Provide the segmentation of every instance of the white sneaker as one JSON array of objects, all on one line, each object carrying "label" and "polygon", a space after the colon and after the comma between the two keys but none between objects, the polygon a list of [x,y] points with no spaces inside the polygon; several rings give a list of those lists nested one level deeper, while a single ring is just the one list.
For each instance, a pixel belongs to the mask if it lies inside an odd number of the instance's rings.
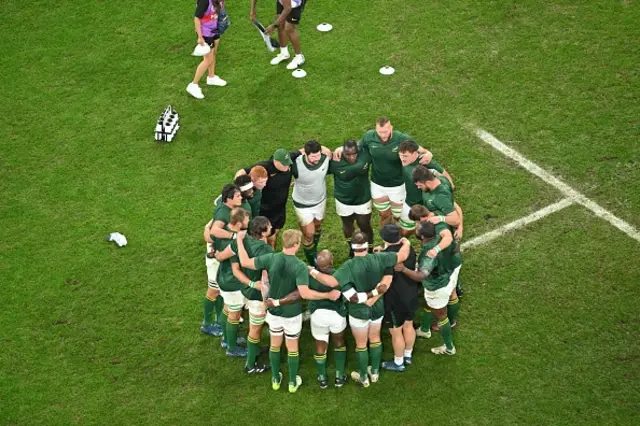
[{"label": "white sneaker", "polygon": [[271,66],[272,65],[276,65],[290,58],[290,55],[288,51],[285,53],[282,52],[279,54],[270,61]]},{"label": "white sneaker", "polygon": [[292,70],[294,70],[298,68],[305,63],[305,59],[304,55],[300,54],[299,55],[295,55],[292,61],[287,65],[287,69]]},{"label": "white sneaker", "polygon": [[437,355],[448,354],[446,355],[451,355],[451,356],[456,354],[456,350],[454,346],[450,352],[446,347],[446,345],[441,345],[443,346],[436,347],[431,349],[431,352]]},{"label": "white sneaker", "polygon": [[416,336],[427,339],[431,338],[431,330],[429,330],[426,332],[422,331],[419,327],[416,331]]},{"label": "white sneaker", "polygon": [[216,75],[212,76],[214,77],[207,77],[207,85],[223,87],[227,85],[227,82]]},{"label": "white sneaker", "polygon": [[186,91],[194,97],[194,98],[198,99],[202,99],[205,97],[204,96],[200,87],[196,84],[192,82],[187,86]]},{"label": "white sneaker", "polygon": [[379,380],[379,373],[373,373],[372,370],[371,366],[368,366],[367,368],[367,372],[372,383],[377,383]]},{"label": "white sneaker", "polygon": [[369,387],[370,385],[369,379],[365,377],[364,380],[361,380],[361,377],[358,371],[352,371],[351,376],[352,380],[353,380],[358,383],[362,384],[365,388]]}]

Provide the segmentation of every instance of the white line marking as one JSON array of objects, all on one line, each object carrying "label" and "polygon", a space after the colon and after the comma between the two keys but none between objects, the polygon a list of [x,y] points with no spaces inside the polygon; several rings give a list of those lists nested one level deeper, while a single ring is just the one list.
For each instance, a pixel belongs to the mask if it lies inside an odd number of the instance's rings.
[{"label": "white line marking", "polygon": [[640,232],[631,225],[613,214],[557,178],[500,141],[492,135],[484,130],[479,128],[475,128],[474,132],[480,139],[511,159],[515,161],[521,166],[544,181],[555,187],[571,200],[585,207],[590,210],[598,216],[606,220],[632,238],[640,242]]},{"label": "white line marking", "polygon": [[487,243],[502,236],[507,233],[525,226],[540,219],[574,204],[573,200],[566,198],[535,212],[528,216],[519,219],[506,225],[465,242],[461,246],[461,250],[463,250]]}]

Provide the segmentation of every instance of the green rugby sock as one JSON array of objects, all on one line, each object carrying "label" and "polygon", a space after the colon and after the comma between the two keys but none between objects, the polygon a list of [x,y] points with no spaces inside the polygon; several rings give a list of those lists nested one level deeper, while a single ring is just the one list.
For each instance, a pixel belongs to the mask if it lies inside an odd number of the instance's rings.
[{"label": "green rugby sock", "polygon": [[448,318],[446,318],[442,321],[439,321],[438,324],[440,328],[440,333],[446,346],[448,350],[453,350],[453,345],[451,325]]},{"label": "green rugby sock", "polygon": [[223,334],[223,341],[224,341],[228,342],[227,337],[227,329],[228,313],[223,310],[221,316],[220,324],[222,328]]},{"label": "green rugby sock", "polygon": [[431,323],[432,324],[434,320],[434,316],[430,309],[428,308],[424,308],[424,312],[423,314],[421,328],[420,326],[421,331],[425,332],[430,331],[431,327]]},{"label": "green rugby sock", "polygon": [[206,327],[212,323],[212,318],[215,307],[216,299],[211,299],[207,296],[204,301],[204,315],[203,322]]},{"label": "green rugby sock", "polygon": [[371,361],[372,372],[375,374],[379,372],[382,354],[383,349],[382,342],[377,342],[373,343],[370,343],[369,346]]},{"label": "green rugby sock", "polygon": [[316,365],[318,373],[321,376],[326,377],[326,361],[327,357],[326,353],[322,354],[315,353],[314,358]]},{"label": "green rugby sock", "polygon": [[260,352],[260,339],[254,339],[249,336],[247,340],[247,344],[248,354],[247,356],[246,367],[249,368],[253,367],[255,365],[257,357]]},{"label": "green rugby sock", "polygon": [[360,375],[362,380],[366,379],[367,375],[367,370],[369,359],[368,349],[366,348],[356,348],[356,356],[358,364]]},{"label": "green rugby sock", "polygon": [[219,296],[216,297],[215,302],[216,322],[217,324],[222,325],[223,325],[223,316],[222,311],[223,313],[224,302],[223,297],[219,295]]},{"label": "green rugby sock", "polygon": [[346,358],[346,346],[342,345],[344,346],[334,348],[334,353],[336,365],[336,377],[343,377],[344,373]]},{"label": "green rugby sock", "polygon": [[296,350],[296,352],[288,352],[288,358],[289,380],[289,384],[296,384],[296,376],[298,375],[299,363],[299,354]]},{"label": "green rugby sock", "polygon": [[234,320],[228,319],[226,326],[226,333],[227,351],[231,352],[236,350],[237,346],[237,337],[239,325],[239,320]]},{"label": "green rugby sock", "polygon": [[281,357],[280,348],[274,347],[270,347],[269,358],[271,367],[272,375],[273,380],[279,380],[280,366],[280,359]]},{"label": "green rugby sock", "polygon": [[460,305],[458,297],[454,298],[456,299],[451,300],[448,302],[447,311],[448,317],[451,324],[454,324],[456,321],[457,315],[459,311],[460,307]]}]

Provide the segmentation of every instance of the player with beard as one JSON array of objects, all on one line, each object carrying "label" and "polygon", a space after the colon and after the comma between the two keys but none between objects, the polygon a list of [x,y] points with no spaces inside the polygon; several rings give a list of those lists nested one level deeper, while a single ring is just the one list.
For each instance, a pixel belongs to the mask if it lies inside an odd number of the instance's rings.
[{"label": "player with beard", "polygon": [[455,355],[456,351],[453,341],[451,324],[448,316],[447,307],[451,295],[455,289],[462,261],[460,256],[452,245],[438,252],[436,257],[432,258],[427,255],[428,251],[436,247],[440,239],[436,231],[435,224],[428,222],[420,222],[416,229],[416,237],[423,243],[423,248],[418,258],[418,270],[412,270],[403,265],[397,267],[396,271],[401,272],[415,281],[421,281],[424,288],[424,294],[427,305],[433,315],[438,321],[439,330],[445,344],[431,349],[432,353],[439,355],[443,354]]},{"label": "player with beard", "polygon": [[[402,165],[398,155],[398,147],[401,142],[412,138],[406,134],[394,130],[388,117],[383,116],[377,119],[375,130],[371,130],[365,133],[359,143],[361,149],[369,154],[372,163],[371,170],[371,193],[374,207],[380,212],[380,227],[395,220],[400,220],[402,208],[406,195],[403,176]],[[428,164],[432,158],[432,154],[420,146],[421,164]],[[335,158],[340,160],[342,152],[342,147],[338,147],[335,153]]]},{"label": "player with beard", "polygon": [[293,164],[293,174],[295,181],[292,198],[297,218],[303,235],[302,242],[303,251],[309,265],[314,266],[318,243],[322,232],[322,225],[326,208],[326,177],[329,170],[330,156],[324,154],[321,144],[314,140],[310,140],[304,144],[304,154],[297,157]]}]

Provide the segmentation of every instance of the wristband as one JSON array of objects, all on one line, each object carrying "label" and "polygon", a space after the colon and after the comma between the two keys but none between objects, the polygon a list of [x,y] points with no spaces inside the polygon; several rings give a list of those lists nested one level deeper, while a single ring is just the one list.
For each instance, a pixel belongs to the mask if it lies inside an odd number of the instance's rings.
[{"label": "wristband", "polygon": [[365,303],[367,301],[367,297],[366,293],[357,293],[358,299],[358,303]]},{"label": "wristband", "polygon": [[249,286],[251,288],[255,288],[255,283],[256,285],[255,281],[250,281]]},{"label": "wristband", "polygon": [[434,251],[435,249],[436,253],[440,253],[441,252],[441,248],[438,246],[440,245],[436,245],[434,248]]},{"label": "wristband", "polygon": [[231,239],[235,240],[237,236],[237,233],[236,232],[232,232],[232,236]]},{"label": "wristband", "polygon": [[275,306],[277,307],[280,306],[280,302],[279,299],[277,299],[273,300],[274,307]]},{"label": "wristband", "polygon": [[438,216],[440,220],[440,222],[444,223],[446,222],[445,220],[445,216],[441,215],[439,216]]},{"label": "wristband", "polygon": [[314,279],[318,277],[319,273],[320,272],[316,269],[315,268],[311,269],[310,273],[311,277],[315,278]]},{"label": "wristband", "polygon": [[371,293],[373,297],[375,297],[379,295],[379,291],[378,293],[377,289],[374,289]]}]

